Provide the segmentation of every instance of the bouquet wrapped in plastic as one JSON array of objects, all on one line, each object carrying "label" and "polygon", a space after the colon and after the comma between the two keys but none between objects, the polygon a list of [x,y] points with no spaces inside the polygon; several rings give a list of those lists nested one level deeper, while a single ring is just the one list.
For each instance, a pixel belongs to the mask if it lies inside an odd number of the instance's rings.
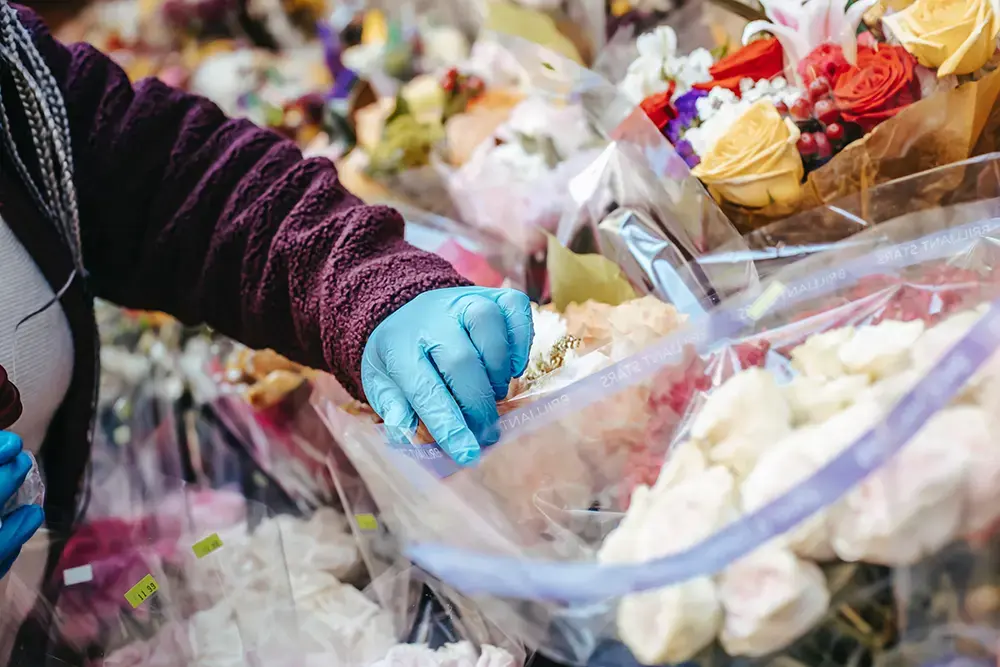
[{"label": "bouquet wrapped in plastic", "polygon": [[472,469],[443,465],[437,447],[417,439],[408,446],[386,443],[383,433],[356,420],[347,425],[343,445],[411,559],[440,580],[477,600],[481,609],[528,644],[558,658],[580,664],[611,643],[623,643],[642,664],[711,663],[737,658],[845,665],[897,656],[964,623],[984,623],[983,597],[997,581],[990,569],[1000,508],[995,497],[1000,455],[995,446],[996,350],[1000,347],[996,239],[998,204],[995,199],[915,224],[910,215],[882,224],[869,247],[849,246],[792,264],[751,292],[620,358],[600,348],[562,365],[538,392],[500,412],[503,436]]},{"label": "bouquet wrapped in plastic", "polygon": [[[427,604],[418,604],[423,585],[396,561],[376,574],[362,558],[347,515],[325,506],[306,515],[278,514],[234,489],[191,485],[155,472],[155,459],[136,456],[134,465],[110,457],[99,447],[88,514],[63,546],[60,560],[51,576],[40,582],[27,576],[33,568],[15,569],[6,579],[2,594],[5,609],[25,618],[21,634],[48,643],[51,664],[170,667],[328,664],[397,664],[400,659],[421,664],[498,665],[518,667],[524,663],[521,648],[494,629],[486,629],[472,607],[463,607],[460,616],[449,599],[432,594]],[[221,457],[204,435],[186,446],[205,448],[192,456],[196,477],[214,473],[212,483],[226,482],[217,465]],[[151,436],[161,442],[177,422],[169,417]],[[116,448],[150,450],[146,443],[117,441]]]},{"label": "bouquet wrapped in plastic", "polygon": [[1000,27],[995,9],[972,0],[959,0],[948,6],[971,17],[982,8],[981,24],[959,23],[946,30],[933,2],[916,2],[895,13],[876,0],[848,3],[832,0],[808,0],[802,4],[764,0],[764,16],[745,24],[741,47],[723,55],[700,48],[687,53],[678,49],[678,36],[669,26],[662,26],[638,39],[638,54],[621,81],[623,91],[650,113],[741,230],[751,231],[772,221],[834,201],[865,187],[988,152],[994,149],[1000,80],[996,75],[995,43]]},{"label": "bouquet wrapped in plastic", "polygon": [[[588,132],[602,139],[594,148],[558,165],[565,187],[557,187],[550,180],[534,175],[512,189],[509,181],[500,184],[502,169],[488,169],[489,177],[473,172],[467,180],[460,175],[474,164],[470,163],[456,173],[455,202],[468,201],[462,221],[502,232],[518,246],[547,259],[551,296],[560,309],[570,300],[557,295],[558,283],[571,289],[574,300],[599,299],[595,284],[620,273],[635,295],[653,294],[687,312],[698,312],[718,302],[719,297],[753,284],[753,268],[748,264],[738,270],[733,264],[714,272],[687,266],[691,260],[719,247],[739,247],[739,234],[690,171],[682,159],[649,119],[605,79],[531,42],[500,34],[495,38],[518,63],[534,95],[513,113],[510,119],[547,128],[555,154],[573,153],[559,147],[577,141]],[[501,140],[481,146],[482,155],[500,157],[513,144]],[[564,275],[567,264],[585,264],[593,269]],[[531,104],[550,109],[555,116],[532,115]],[[511,124],[513,134],[538,137],[539,131],[519,131]],[[572,255],[600,255],[573,261]],[[521,167],[517,169],[523,176],[532,170]],[[563,245],[569,254],[555,246]]]}]

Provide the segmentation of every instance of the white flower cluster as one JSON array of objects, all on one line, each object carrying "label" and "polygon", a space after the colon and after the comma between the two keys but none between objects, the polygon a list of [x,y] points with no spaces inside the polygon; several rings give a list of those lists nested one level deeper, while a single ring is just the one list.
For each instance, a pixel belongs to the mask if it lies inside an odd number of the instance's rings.
[{"label": "white flower cluster", "polygon": [[[648,664],[686,662],[717,638],[729,655],[759,657],[781,649],[811,629],[827,612],[831,593],[817,563],[836,560],[905,567],[935,553],[955,539],[980,532],[1000,519],[1000,449],[995,446],[997,411],[1000,406],[1000,355],[996,355],[946,408],[935,413],[888,464],[852,488],[841,499],[718,574],[662,589],[626,596],[618,608],[619,635],[640,660]],[[755,367],[736,374],[710,395],[691,423],[689,441],[676,446],[653,487],[637,486],[622,524],[606,538],[598,557],[603,562],[639,562],[686,550],[741,515],[758,510],[817,472],[865,432],[882,424],[885,414],[978,319],[980,309],[959,313],[930,328],[920,321],[887,321],[874,325],[840,328],[812,336],[790,353],[797,376],[782,386],[769,371]]]},{"label": "white flower cluster", "polygon": [[803,90],[790,84],[783,76],[778,76],[770,80],[762,79],[755,82],[749,78],[744,78],[740,83],[741,99],[753,103],[762,99],[769,99],[776,105],[780,103],[789,108],[804,95]]},{"label": "white flower cluster", "polygon": [[104,658],[107,667],[143,667],[184,664],[190,667],[245,667],[250,651],[263,663],[277,667],[300,667],[305,664],[447,667],[513,667],[514,661],[508,652],[491,646],[482,647],[482,657],[466,642],[435,651],[419,646],[398,645],[394,616],[352,585],[341,580],[354,577],[362,562],[345,516],[330,508],[321,508],[307,521],[285,515],[264,521],[251,535],[245,524],[220,533],[224,546],[187,572],[193,603],[201,609],[185,620],[166,625],[152,640],[128,645]]},{"label": "white flower cluster", "polygon": [[677,35],[671,26],[660,26],[653,31],[639,36],[636,45],[640,55],[630,65],[620,88],[629,99],[638,104],[651,95],[666,91],[671,80],[677,84],[674,93],[675,98],[691,89],[694,84],[712,80],[708,69],[715,63],[712,54],[704,48],[699,48],[686,55],[677,53]]},{"label": "white flower cluster", "polygon": [[699,125],[688,130],[684,135],[697,155],[704,155],[713,147],[715,143],[738,119],[747,110],[756,102],[763,99],[771,100],[776,106],[780,103],[789,109],[803,94],[803,90],[792,85],[783,77],[778,76],[771,80],[764,79],[754,82],[748,78],[741,82],[741,96],[725,88],[714,87],[708,95],[697,100],[696,107],[698,115]]}]

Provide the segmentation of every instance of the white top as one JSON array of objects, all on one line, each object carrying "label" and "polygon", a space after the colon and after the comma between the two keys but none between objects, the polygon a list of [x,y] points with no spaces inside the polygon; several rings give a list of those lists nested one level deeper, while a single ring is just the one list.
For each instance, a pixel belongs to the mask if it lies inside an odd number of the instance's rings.
[{"label": "white top", "polygon": [[26,450],[37,452],[43,441],[49,425],[67,392],[72,378],[74,358],[73,342],[68,321],[59,303],[55,302],[44,311],[24,323],[14,333],[18,322],[53,299],[54,292],[33,260],[5,222],[0,218],[0,362],[20,392],[24,412],[12,430],[22,436]]}]

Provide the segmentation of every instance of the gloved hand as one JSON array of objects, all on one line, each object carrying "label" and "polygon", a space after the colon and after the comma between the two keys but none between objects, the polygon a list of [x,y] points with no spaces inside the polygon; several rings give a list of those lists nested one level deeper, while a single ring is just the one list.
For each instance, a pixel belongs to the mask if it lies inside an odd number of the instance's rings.
[{"label": "gloved hand", "polygon": [[436,289],[419,295],[392,314],[377,326],[367,342],[362,359],[362,382],[369,404],[382,417],[391,436],[400,437],[416,432],[418,415],[439,446],[459,464],[468,465],[478,461],[481,447],[495,443],[499,438],[499,417],[495,402],[506,396],[511,378],[520,376],[526,370],[533,334],[530,302],[526,295],[514,290],[473,287]]},{"label": "gloved hand", "polygon": [[[35,505],[27,505],[19,508],[7,516],[3,516],[0,528],[0,577],[5,576],[20,553],[21,548],[42,524],[44,518],[43,509]],[[14,433],[0,431],[0,507],[4,506],[17,492],[31,469],[31,460],[27,454],[22,452],[22,439]]]}]

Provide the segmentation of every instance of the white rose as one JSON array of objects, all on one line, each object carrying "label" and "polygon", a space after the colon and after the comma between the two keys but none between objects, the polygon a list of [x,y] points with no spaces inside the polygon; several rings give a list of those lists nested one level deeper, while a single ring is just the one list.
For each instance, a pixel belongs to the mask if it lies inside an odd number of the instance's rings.
[{"label": "white rose", "polygon": [[[797,429],[762,456],[757,466],[743,484],[740,491],[746,512],[756,511],[810,477],[853,442],[866,430],[881,419],[881,411],[873,403],[863,403],[851,407],[822,423]],[[820,561],[831,560],[835,555],[831,542],[830,511],[828,506],[779,539],[800,556]]]},{"label": "white rose", "polygon": [[710,578],[704,577],[660,590],[630,595],[623,599],[618,608],[617,619],[618,636],[640,662],[651,665],[680,663],[689,660],[715,639],[722,621],[722,610],[716,595],[715,585]]},{"label": "white rose", "polygon": [[840,348],[853,338],[856,330],[852,327],[845,327],[809,336],[804,343],[793,349],[791,353],[792,367],[807,376],[830,379],[838,377],[844,374],[844,367],[839,355]]},{"label": "white rose", "polygon": [[750,368],[735,374],[710,395],[692,423],[691,436],[706,448],[711,462],[729,467],[739,475],[747,474],[763,451],[790,431],[791,411],[783,393],[772,375],[764,369]]},{"label": "white rose", "polygon": [[632,492],[628,509],[621,521],[605,538],[597,553],[597,560],[601,563],[622,563],[635,562],[639,559],[637,541],[638,537],[645,526],[645,519],[651,504],[652,498],[650,487],[643,485],[638,485]]},{"label": "white rose", "polygon": [[760,657],[784,648],[807,632],[825,616],[829,607],[830,595],[823,573],[815,564],[798,558],[786,549],[765,547],[728,567],[720,578],[718,592],[725,615],[720,641],[728,654],[734,656]]},{"label": "white rose", "polygon": [[906,368],[910,362],[910,350],[924,331],[925,325],[919,320],[904,322],[893,320],[887,320],[875,325],[858,327],[852,337],[840,347],[838,353],[841,363],[849,373],[866,374],[875,379],[885,378]]},{"label": "white rose", "polygon": [[981,407],[959,406],[945,411],[948,415],[944,418],[953,426],[952,444],[968,453],[969,463],[964,486],[964,508],[962,530],[963,534],[975,533],[987,529],[1000,517],[1000,448],[996,444],[989,417]]},{"label": "white rose", "polygon": [[847,375],[828,380],[817,376],[799,375],[782,388],[792,411],[795,423],[806,424],[822,422],[854,403],[861,391],[869,385],[869,377],[862,375]]},{"label": "white rose", "polygon": [[667,459],[663,465],[653,488],[653,493],[660,493],[686,480],[702,474],[707,470],[708,464],[701,450],[691,443],[685,442],[671,447]]},{"label": "white rose", "polygon": [[[625,519],[606,541],[600,557],[603,562],[641,562],[679,552],[699,542],[737,517],[735,482],[724,468],[715,467],[658,488],[655,494],[643,487],[637,489]],[[721,621],[721,612],[712,579],[705,577],[662,589],[625,596],[619,606],[617,618],[619,637],[641,661],[651,664],[686,661],[714,640]]]},{"label": "white rose", "polygon": [[[738,516],[738,500],[735,478],[724,468],[717,466],[689,478],[653,495],[640,533],[636,541],[639,559],[643,561],[679,552],[696,544],[730,523]],[[663,526],[669,526],[669,530],[664,530]]]},{"label": "white rose", "polygon": [[838,555],[845,561],[862,561],[894,566],[909,565],[941,549],[958,535],[963,506],[963,491],[970,460],[967,450],[956,445],[954,434],[963,432],[959,417],[952,408],[934,414],[919,432],[889,462],[850,491],[832,513],[833,545]]}]

